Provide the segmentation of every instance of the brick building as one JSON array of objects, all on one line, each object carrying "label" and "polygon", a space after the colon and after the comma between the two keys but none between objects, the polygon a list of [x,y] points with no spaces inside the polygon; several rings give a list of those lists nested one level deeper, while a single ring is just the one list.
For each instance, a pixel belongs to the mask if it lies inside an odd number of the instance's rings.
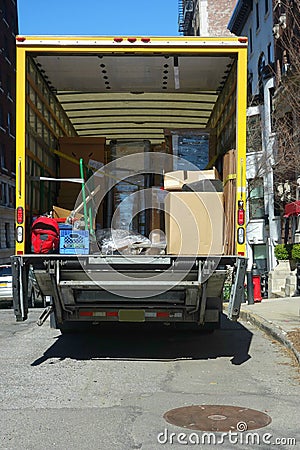
[{"label": "brick building", "polygon": [[15,196],[15,116],[16,100],[15,77],[16,73],[15,64],[16,60],[15,51],[15,38],[18,29],[17,8],[17,4],[15,0],[1,0],[0,7],[0,264],[8,262],[14,251],[14,218]]},{"label": "brick building", "polygon": [[235,6],[237,0],[179,0],[179,30],[183,35],[190,36],[228,36],[232,35],[228,29],[227,26]]}]

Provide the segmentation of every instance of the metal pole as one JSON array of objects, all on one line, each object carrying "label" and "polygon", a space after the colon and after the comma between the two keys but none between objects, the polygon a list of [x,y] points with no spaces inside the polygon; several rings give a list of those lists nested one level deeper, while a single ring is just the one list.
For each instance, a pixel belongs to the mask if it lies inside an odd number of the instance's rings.
[{"label": "metal pole", "polygon": [[82,180],[82,186],[81,184],[82,193],[83,205],[84,211],[85,229],[86,230],[88,230],[89,229],[88,224],[88,218],[86,201],[85,186],[84,179],[84,175],[83,160],[84,159],[80,158],[80,176]]},{"label": "metal pole", "polygon": [[254,296],[253,281],[253,277],[252,270],[247,270],[246,274],[247,278],[247,294],[248,304],[250,305],[254,304]]}]

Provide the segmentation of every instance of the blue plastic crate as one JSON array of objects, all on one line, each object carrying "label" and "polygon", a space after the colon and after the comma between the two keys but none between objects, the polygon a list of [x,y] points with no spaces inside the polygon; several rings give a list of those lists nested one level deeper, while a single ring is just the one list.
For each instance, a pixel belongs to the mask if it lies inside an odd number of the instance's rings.
[{"label": "blue plastic crate", "polygon": [[89,254],[89,230],[76,230],[71,227],[73,226],[65,225],[60,225],[60,251],[59,249],[60,254],[76,255],[77,254]]}]

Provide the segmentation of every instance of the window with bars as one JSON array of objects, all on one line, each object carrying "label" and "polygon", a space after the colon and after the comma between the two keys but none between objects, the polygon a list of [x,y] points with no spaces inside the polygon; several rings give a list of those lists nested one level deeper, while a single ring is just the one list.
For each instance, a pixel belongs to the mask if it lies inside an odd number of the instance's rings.
[{"label": "window with bars", "polygon": [[264,195],[264,189],[263,178],[256,178],[248,180],[248,193],[249,215],[250,219],[261,219],[265,218]]}]

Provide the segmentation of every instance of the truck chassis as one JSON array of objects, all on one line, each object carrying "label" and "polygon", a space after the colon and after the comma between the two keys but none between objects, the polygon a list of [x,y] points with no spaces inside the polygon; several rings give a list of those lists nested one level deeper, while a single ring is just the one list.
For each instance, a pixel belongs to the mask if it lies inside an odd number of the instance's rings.
[{"label": "truck chassis", "polygon": [[[28,273],[30,267],[34,274],[42,295],[50,297],[51,303],[43,313],[38,322],[40,326],[51,313],[51,324],[63,332],[84,325],[95,325],[105,322],[156,322],[197,325],[201,328],[219,328],[223,299],[223,289],[229,266],[233,268],[233,279],[228,308],[228,318],[234,321],[238,319],[241,304],[244,300],[244,283],[247,258],[234,256],[196,257],[181,257],[170,255],[145,256],[99,255],[33,255],[12,256],[14,309],[17,321],[25,321],[28,315]],[[156,275],[160,275],[158,280]]]}]

